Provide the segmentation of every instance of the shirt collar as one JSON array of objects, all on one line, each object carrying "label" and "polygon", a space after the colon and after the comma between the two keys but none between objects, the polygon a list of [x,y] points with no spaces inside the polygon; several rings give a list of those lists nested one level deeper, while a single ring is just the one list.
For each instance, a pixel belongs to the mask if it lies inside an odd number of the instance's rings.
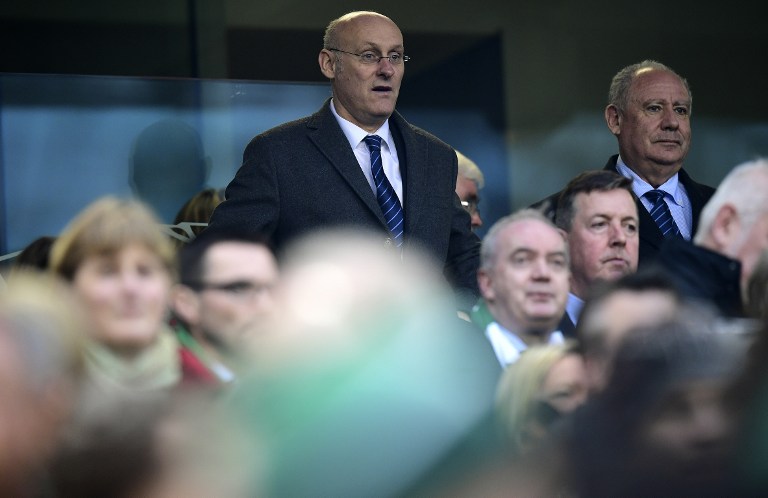
[{"label": "shirt collar", "polygon": [[388,120],[377,130],[373,133],[370,133],[342,117],[336,111],[333,99],[331,99],[330,106],[331,111],[340,126],[352,149],[356,149],[367,135],[377,135],[381,137],[383,143],[387,148],[391,149],[392,138]]},{"label": "shirt collar", "polygon": [[[642,198],[648,192],[654,189],[650,184],[641,178],[631,169],[624,162],[620,155],[616,164],[617,171],[624,176],[632,179],[632,189],[638,197]],[[679,191],[679,178],[677,172],[664,183],[657,188],[666,193],[679,205],[683,205],[682,195]]]},{"label": "shirt collar", "polygon": [[[515,362],[528,347],[522,339],[514,333],[503,327],[497,322],[493,321],[486,326],[485,335],[490,341],[498,358],[503,368]],[[565,339],[562,333],[558,330],[549,334],[546,343],[551,345],[564,343]]]}]

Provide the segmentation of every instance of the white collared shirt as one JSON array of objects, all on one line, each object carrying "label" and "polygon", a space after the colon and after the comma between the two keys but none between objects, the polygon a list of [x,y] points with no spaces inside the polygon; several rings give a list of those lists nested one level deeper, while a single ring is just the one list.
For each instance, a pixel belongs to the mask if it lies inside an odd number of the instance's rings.
[{"label": "white collared shirt", "polygon": [[[690,201],[684,186],[679,181],[678,174],[675,174],[666,182],[657,188],[665,193],[664,199],[668,206],[675,222],[680,231],[681,235],[687,240],[691,240],[692,220],[692,210],[690,205]],[[624,163],[621,157],[619,157],[616,166],[619,173],[624,176],[632,179],[632,189],[650,213],[653,203],[651,200],[643,195],[654,188],[651,185],[641,178]]]},{"label": "white collared shirt", "polygon": [[369,135],[377,135],[382,138],[381,157],[384,173],[400,199],[401,206],[403,206],[403,188],[398,156],[392,135],[389,126],[388,119],[375,133],[369,133],[361,128],[340,116],[335,109],[333,101],[331,99],[330,109],[340,126],[351,147],[375,197],[376,189],[371,170],[370,152],[363,139]]},{"label": "white collared shirt", "polygon": [[[516,362],[522,353],[528,347],[521,338],[494,321],[489,324],[485,330],[485,335],[491,343],[497,358],[503,369]],[[554,331],[548,336],[547,344],[562,344],[564,341],[564,337],[560,331]]]}]

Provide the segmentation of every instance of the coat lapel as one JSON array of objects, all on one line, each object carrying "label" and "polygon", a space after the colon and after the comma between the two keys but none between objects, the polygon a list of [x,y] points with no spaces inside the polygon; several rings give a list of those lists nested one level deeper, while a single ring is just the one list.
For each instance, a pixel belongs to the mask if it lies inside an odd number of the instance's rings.
[{"label": "coat lapel", "polygon": [[405,218],[405,226],[406,239],[419,228],[419,217],[423,212],[423,208],[419,206],[421,201],[415,193],[424,191],[424,186],[428,180],[428,168],[416,165],[428,165],[428,158],[427,147],[419,147],[416,143],[417,137],[411,130],[410,126],[400,114],[395,111],[390,118],[390,128],[396,141],[398,159],[403,180],[403,199]]},{"label": "coat lapel", "polygon": [[[660,230],[639,198],[633,192],[633,196],[637,207],[639,223],[640,227],[639,234],[640,241],[657,249],[660,248],[664,238]],[[616,166],[618,155],[613,155],[608,161],[604,169],[613,171],[618,173]]]},{"label": "coat lapel", "polygon": [[313,115],[307,124],[309,138],[332,165],[348,185],[361,199],[371,212],[375,214],[386,229],[386,222],[376,199],[366,179],[354,154],[350,148],[346,137],[338,124],[329,107],[330,103],[330,98],[318,112]]}]

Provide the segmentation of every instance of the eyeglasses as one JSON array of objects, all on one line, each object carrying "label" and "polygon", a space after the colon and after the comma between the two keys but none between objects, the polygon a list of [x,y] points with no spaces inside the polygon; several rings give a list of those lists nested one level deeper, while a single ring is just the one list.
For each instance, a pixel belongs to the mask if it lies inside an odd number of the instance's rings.
[{"label": "eyeglasses", "polygon": [[272,291],[272,285],[258,284],[246,281],[235,281],[231,282],[218,284],[201,282],[193,283],[188,286],[198,292],[209,290],[225,292],[230,295],[243,298],[252,297],[258,294]]},{"label": "eyeglasses", "polygon": [[383,59],[389,59],[389,62],[394,65],[399,65],[410,60],[409,56],[396,53],[390,54],[392,55],[379,56],[372,52],[368,51],[358,54],[334,48],[327,49],[331,51],[339,52],[358,57],[363,64],[378,64]]},{"label": "eyeglasses", "polygon": [[461,204],[468,213],[472,215],[476,214],[478,211],[478,201],[476,200],[471,200],[469,201],[461,201]]}]

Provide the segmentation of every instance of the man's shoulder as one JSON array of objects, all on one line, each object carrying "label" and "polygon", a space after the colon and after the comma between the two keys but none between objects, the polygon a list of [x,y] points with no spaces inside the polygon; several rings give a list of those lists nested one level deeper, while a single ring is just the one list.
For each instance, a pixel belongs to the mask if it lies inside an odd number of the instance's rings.
[{"label": "man's shoulder", "polygon": [[253,140],[278,140],[287,136],[306,133],[311,130],[317,129],[329,123],[329,119],[335,122],[332,114],[328,106],[327,101],[319,110],[312,114],[293,120],[285,122],[267,130],[255,136]]},{"label": "man's shoulder", "polygon": [[454,149],[448,144],[438,137],[427,131],[407,121],[402,115],[395,111],[390,117],[390,126],[400,132],[404,138],[411,138],[418,141],[422,141],[452,150]]},{"label": "man's shoulder", "polygon": [[690,176],[684,168],[681,168],[678,173],[678,177],[681,183],[685,186],[688,191],[694,189],[699,191],[701,195],[707,198],[707,199],[713,195],[716,189],[716,188],[696,181]]},{"label": "man's shoulder", "polygon": [[278,125],[265,131],[256,137],[269,138],[274,138],[288,134],[293,134],[299,132],[306,132],[306,130],[312,127],[311,124],[317,122],[318,118],[318,113],[314,113],[314,114],[306,116],[290,121]]}]

